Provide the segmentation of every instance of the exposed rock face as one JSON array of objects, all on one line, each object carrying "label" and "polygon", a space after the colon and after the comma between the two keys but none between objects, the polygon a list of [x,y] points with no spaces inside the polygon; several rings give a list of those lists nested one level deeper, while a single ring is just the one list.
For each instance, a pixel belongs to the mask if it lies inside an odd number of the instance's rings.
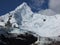
[{"label": "exposed rock face", "polygon": [[[2,33],[0,36],[0,45],[60,45],[60,41],[57,41],[47,37],[35,37],[34,35],[30,34],[27,33],[18,35],[16,34],[11,34],[7,33],[7,36],[4,36]],[[18,36],[13,36],[16,35]],[[39,39],[38,40],[38,38],[39,38]]]},{"label": "exposed rock face", "polygon": [[[9,45],[29,45],[35,42],[36,40],[34,37],[30,38],[32,37],[29,38],[25,37],[28,39],[19,39],[19,37],[13,38],[15,37],[6,38],[2,37],[1,40],[2,40],[4,45],[6,45],[4,44]],[[17,38],[17,39],[16,40],[16,38]],[[32,38],[33,38],[33,39],[32,40]],[[5,41],[5,44],[4,43]]]},{"label": "exposed rock face", "polygon": [[2,33],[0,36],[0,45],[29,45],[35,43],[37,41],[37,37],[33,36],[35,35],[29,34],[28,33],[17,35],[16,33],[17,36],[13,36],[16,34],[10,34],[8,32],[7,36],[4,36]]}]

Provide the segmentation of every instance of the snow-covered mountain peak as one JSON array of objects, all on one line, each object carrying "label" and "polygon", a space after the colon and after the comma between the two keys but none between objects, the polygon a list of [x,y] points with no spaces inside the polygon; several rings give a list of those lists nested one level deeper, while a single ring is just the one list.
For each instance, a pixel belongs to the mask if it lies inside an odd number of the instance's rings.
[{"label": "snow-covered mountain peak", "polygon": [[26,4],[28,3],[23,2],[25,3],[23,3],[14,10],[14,16],[17,21],[17,22],[20,26],[21,22],[22,21],[29,21],[27,20],[31,19],[31,17],[33,13],[31,10],[31,8]]},{"label": "snow-covered mountain peak", "polygon": [[[31,31],[37,33],[38,35],[40,35],[40,36],[44,36],[44,37],[58,36],[60,34],[60,28],[59,27],[60,27],[60,21],[59,21],[60,20],[60,14],[59,15],[51,15],[51,16],[43,15],[39,13],[39,14],[38,13],[34,13],[31,11],[31,8],[25,2],[21,4],[20,6],[19,6],[17,8],[9,13],[8,13],[3,16],[0,17],[0,20],[2,20],[2,22],[0,21],[1,24],[0,24],[1,26],[4,26],[8,28],[12,26],[12,29],[13,27],[19,27],[20,29],[23,29],[23,30],[28,30],[28,31]],[[45,14],[45,12],[41,12]],[[15,31],[16,34],[18,31],[17,32]],[[49,12],[48,10],[47,12]],[[2,19],[4,19],[2,20]],[[3,21],[4,20],[4,22]],[[54,22],[52,23],[52,22]],[[52,31],[52,30],[54,30]],[[56,30],[58,30],[56,31]],[[47,13],[48,14],[48,13]],[[50,13],[49,13],[50,14]],[[48,27],[48,28],[47,28]],[[55,33],[54,33],[55,32]]]},{"label": "snow-covered mountain peak", "polygon": [[[1,34],[4,34],[2,35],[3,38],[1,38],[6,40],[5,37],[9,37],[10,38],[10,37],[18,37],[18,38],[16,38],[16,39],[19,39],[18,42],[21,39],[23,40],[29,39],[29,40],[26,41],[31,41],[32,39],[31,39],[32,37],[31,36],[37,37],[37,40],[36,41],[37,41],[37,44],[39,45],[41,44],[44,45],[45,43],[51,42],[50,38],[54,39],[54,41],[56,42],[55,40],[59,40],[60,41],[59,39],[60,39],[60,37],[57,36],[60,36],[60,21],[59,21],[60,20],[60,14],[57,14],[57,15],[52,15],[55,14],[55,12],[51,10],[50,9],[46,10],[39,13],[34,13],[31,11],[31,8],[27,5],[27,3],[24,2],[24,3],[23,3],[14,10],[2,16],[0,16],[0,37],[1,37]],[[4,44],[8,44],[6,43],[3,40]],[[1,42],[1,39],[0,39],[0,42]],[[19,36],[21,34],[21,36]],[[31,35],[29,35],[30,33]],[[19,38],[19,37],[21,37],[21,38]],[[24,39],[23,37],[25,37]],[[56,37],[55,39],[54,37]],[[35,45],[35,42],[34,45]],[[54,12],[52,13],[52,12]],[[5,35],[3,36],[3,35]],[[29,37],[28,36],[29,35]],[[4,37],[4,36],[6,36]],[[48,37],[46,38],[46,37]],[[15,42],[15,43],[17,43]],[[50,15],[49,15],[50,14]],[[21,36],[22,36],[22,37]],[[28,37],[28,38],[27,38]],[[48,38],[49,37],[49,38]],[[57,38],[58,37],[58,38]],[[14,38],[15,39],[15,38]],[[26,39],[25,39],[26,38]],[[30,39],[29,38],[30,38]],[[34,39],[34,38],[33,38]],[[10,40],[10,39],[9,40]],[[16,41],[16,40],[15,41]],[[53,41],[53,40],[52,41]],[[8,42],[8,41],[7,41]],[[24,44],[24,43],[23,43]],[[29,44],[30,45],[30,44]],[[32,45],[33,45],[33,44]]]},{"label": "snow-covered mountain peak", "polygon": [[[14,10],[2,16],[0,16],[0,21],[3,20],[5,21],[3,22],[0,22],[1,24],[0,25],[2,26],[4,25],[1,23],[5,23],[4,24],[8,22],[6,21],[10,20],[8,19],[11,18],[10,22],[12,23],[15,22],[19,24],[20,25],[22,21],[23,20],[27,20],[27,18],[28,18],[34,13],[30,10],[32,9],[26,4],[28,3],[23,2],[25,3],[23,3],[20,5]],[[11,16],[12,17],[10,17],[10,16]]]},{"label": "snow-covered mountain peak", "polygon": [[18,10],[22,8],[26,8],[30,6],[26,5],[28,4],[24,2],[22,4],[18,6],[15,10]]},{"label": "snow-covered mountain peak", "polygon": [[17,8],[13,11],[15,11],[18,12],[16,11],[21,12],[23,10],[32,12],[31,9],[27,4],[28,3],[23,2],[21,5],[17,6]]}]

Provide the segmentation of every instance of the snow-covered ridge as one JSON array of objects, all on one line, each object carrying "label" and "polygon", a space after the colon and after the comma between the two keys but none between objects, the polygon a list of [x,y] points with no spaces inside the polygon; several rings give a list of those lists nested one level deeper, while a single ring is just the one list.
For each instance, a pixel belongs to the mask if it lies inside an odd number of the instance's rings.
[{"label": "snow-covered ridge", "polygon": [[[7,27],[5,25],[9,20],[12,25],[12,28],[14,28],[14,26],[19,27],[21,29],[31,31],[36,33],[41,36],[45,37],[49,37],[58,36],[60,35],[60,20],[59,22],[60,18],[60,14],[55,15],[51,16],[38,14],[39,13],[34,13],[32,12],[30,7],[24,2],[24,3],[19,6],[14,10],[9,13],[6,14],[0,17],[0,18],[0,26]],[[5,20],[3,21],[1,21],[1,20]]]}]

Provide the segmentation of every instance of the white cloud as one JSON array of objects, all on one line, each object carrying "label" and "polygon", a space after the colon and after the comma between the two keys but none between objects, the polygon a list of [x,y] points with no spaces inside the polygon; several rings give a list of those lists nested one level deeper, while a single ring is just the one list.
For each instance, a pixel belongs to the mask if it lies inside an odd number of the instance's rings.
[{"label": "white cloud", "polygon": [[39,11],[39,13],[43,15],[47,15],[51,16],[52,15],[56,15],[56,11],[55,13],[54,11],[50,9],[46,9],[46,10]]},{"label": "white cloud", "polygon": [[53,10],[58,13],[60,13],[60,0],[50,0],[49,4],[49,8]]}]

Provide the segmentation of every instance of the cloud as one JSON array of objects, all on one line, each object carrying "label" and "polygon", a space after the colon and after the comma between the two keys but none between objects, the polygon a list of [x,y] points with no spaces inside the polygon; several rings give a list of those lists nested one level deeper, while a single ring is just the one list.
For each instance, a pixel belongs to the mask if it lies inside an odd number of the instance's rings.
[{"label": "cloud", "polygon": [[38,12],[41,14],[44,15],[53,15],[60,14],[60,0],[49,0],[48,5],[49,8]]},{"label": "cloud", "polygon": [[39,11],[39,13],[43,15],[47,15],[51,16],[52,15],[56,15],[56,11],[55,13],[54,11],[50,9],[46,9],[46,10]]},{"label": "cloud", "polygon": [[60,0],[50,0],[49,3],[49,8],[53,10],[58,13],[60,13]]}]

